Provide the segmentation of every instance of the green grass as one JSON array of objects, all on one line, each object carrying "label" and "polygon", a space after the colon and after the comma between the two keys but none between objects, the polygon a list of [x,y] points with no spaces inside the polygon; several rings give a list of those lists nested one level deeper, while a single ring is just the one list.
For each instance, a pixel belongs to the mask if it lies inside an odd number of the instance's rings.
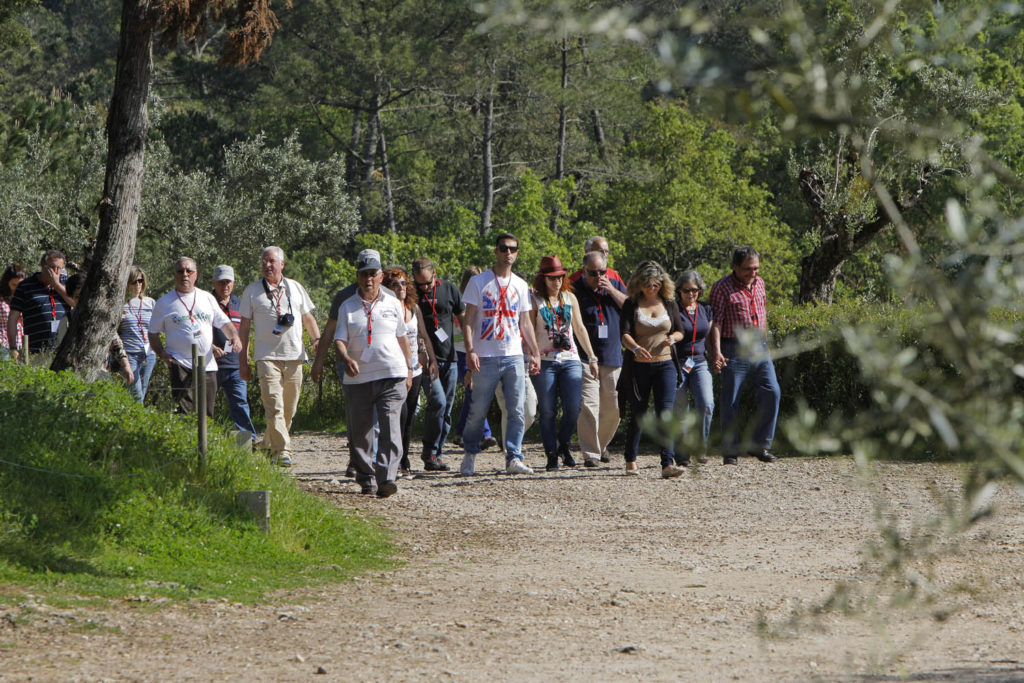
[{"label": "green grass", "polygon": [[[300,490],[290,478],[265,460],[237,449],[230,436],[211,426],[207,472],[197,472],[195,421],[135,404],[120,384],[103,381],[86,384],[72,375],[2,363],[0,367],[0,555],[0,602],[28,590],[75,601],[80,596],[119,597],[221,598],[249,603],[274,590],[345,579],[360,571],[389,565],[392,547],[386,534],[365,520]],[[271,490],[271,533],[264,534],[235,501],[238,491]]]}]

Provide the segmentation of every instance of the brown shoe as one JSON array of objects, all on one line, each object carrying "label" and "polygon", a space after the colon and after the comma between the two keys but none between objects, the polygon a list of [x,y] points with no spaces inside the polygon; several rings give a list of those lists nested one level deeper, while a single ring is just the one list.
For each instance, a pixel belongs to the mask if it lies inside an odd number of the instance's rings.
[{"label": "brown shoe", "polygon": [[626,462],[625,467],[626,474],[633,475],[638,474],[638,464],[634,461],[632,462]]},{"label": "brown shoe", "polygon": [[675,478],[679,477],[683,474],[684,470],[681,468],[674,465],[669,465],[662,468],[662,478],[664,479]]}]

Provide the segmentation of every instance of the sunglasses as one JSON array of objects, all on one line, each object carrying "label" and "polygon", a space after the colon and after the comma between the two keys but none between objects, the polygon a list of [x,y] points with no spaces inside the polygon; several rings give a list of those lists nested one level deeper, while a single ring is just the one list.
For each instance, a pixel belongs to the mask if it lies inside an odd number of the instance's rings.
[{"label": "sunglasses", "polygon": [[585,271],[589,276],[596,277],[604,276],[607,272],[607,269],[595,270],[589,270],[589,269]]},{"label": "sunglasses", "polygon": [[507,253],[515,253],[519,250],[518,246],[503,244],[498,245],[497,249],[502,252]]},{"label": "sunglasses", "polygon": [[191,269],[176,269],[175,273],[180,274],[192,274],[196,272],[195,270]]},{"label": "sunglasses", "polygon": [[691,288],[687,289],[682,289],[678,290],[682,293],[693,294],[699,293],[702,290],[698,288]]},{"label": "sunglasses", "polygon": [[564,275],[547,275],[544,277],[548,280],[555,281],[563,279]]},{"label": "sunglasses", "polygon": [[132,283],[141,284],[142,284],[146,281],[142,278],[138,278],[138,279],[132,281]]},{"label": "sunglasses", "polygon": [[396,280],[391,282],[388,286],[392,288],[400,287],[403,288],[407,286],[408,282],[404,280]]}]

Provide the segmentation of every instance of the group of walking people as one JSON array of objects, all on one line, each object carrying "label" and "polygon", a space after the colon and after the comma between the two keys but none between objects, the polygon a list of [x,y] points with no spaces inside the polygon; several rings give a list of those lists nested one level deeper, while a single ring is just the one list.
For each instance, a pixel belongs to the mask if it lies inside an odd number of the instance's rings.
[{"label": "group of walking people", "polygon": [[[501,447],[509,474],[533,474],[522,453],[522,436],[536,415],[549,471],[578,465],[571,438],[576,433],[583,467],[612,462],[608,448],[625,412],[625,472],[635,475],[644,415],[678,416],[695,409],[701,435],[695,458],[705,461],[715,403],[711,373],[722,373],[720,400],[723,464],[736,464],[743,453],[769,463],[780,394],[766,339],[766,298],[758,251],[744,246],[734,252],[731,272],[713,285],[708,301],[701,300],[706,287],[699,273],[689,269],[674,279],[654,260],[641,263],[627,282],[608,265],[608,242],[600,236],[587,241],[580,269],[571,274],[556,254],[542,257],[531,284],[514,272],[519,246],[516,236],[504,232],[496,237],[492,267],[467,271],[460,287],[439,278],[429,258],[416,259],[409,270],[383,266],[379,253],[367,248],[356,258],[357,281],[335,294],[322,332],[332,343],[322,343],[313,305],[303,285],[284,276],[285,258],[280,247],[266,247],[261,256],[261,277],[235,297],[233,268],[224,264],[213,269],[213,295],[195,287],[199,271],[193,258],[180,258],[174,265],[175,288],[156,301],[146,295],[146,274],[133,265],[117,339],[123,348],[123,372],[136,400],[143,401],[157,359],[167,364],[178,412],[192,413],[192,345],[196,343],[204,370],[207,412],[212,416],[216,391],[224,389],[232,421],[281,465],[291,465],[289,429],[297,407],[306,355],[303,328],[313,344],[312,380],[319,382],[332,347],[344,395],[352,472],[363,493],[387,497],[397,491],[397,479],[410,469],[411,436],[421,391],[426,395],[421,458],[426,471],[449,471],[446,454],[458,381],[465,383],[465,398],[455,437],[461,448],[460,473],[474,475],[476,455],[491,444]],[[40,272],[28,277],[10,267],[0,282],[0,312],[4,352],[18,356],[22,332],[30,330],[31,350],[43,350],[74,305],[59,252],[46,252]],[[268,424],[262,442],[257,440],[246,400],[253,356]],[[672,439],[661,439],[662,477],[677,478],[690,463],[689,448],[678,453]],[[736,425],[741,390],[748,381],[753,384],[759,410],[747,431]],[[496,396],[502,411],[500,442],[490,432],[486,416]]]}]

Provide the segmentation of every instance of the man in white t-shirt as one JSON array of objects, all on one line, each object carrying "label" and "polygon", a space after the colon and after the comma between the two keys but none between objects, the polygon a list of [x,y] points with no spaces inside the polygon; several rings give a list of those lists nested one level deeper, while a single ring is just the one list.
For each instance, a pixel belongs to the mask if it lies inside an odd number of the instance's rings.
[{"label": "man in white t-shirt", "polygon": [[508,413],[507,432],[503,435],[506,459],[506,472],[512,474],[532,474],[533,470],[524,463],[521,448],[524,429],[524,415],[523,402],[526,378],[526,366],[523,361],[525,347],[530,374],[536,374],[540,368],[539,355],[534,333],[528,314],[531,309],[531,300],[527,283],[511,271],[518,254],[518,240],[513,234],[501,233],[496,240],[494,267],[470,279],[462,298],[466,306],[464,334],[467,369],[474,374],[472,402],[463,435],[464,455],[460,470],[463,475],[474,474],[475,455],[480,451],[483,423],[499,382],[501,382]]},{"label": "man in white t-shirt", "polygon": [[[402,303],[395,297],[384,294],[381,285],[383,278],[379,254],[376,250],[365,250],[359,253],[357,264],[358,292],[344,301],[338,309],[334,340],[337,356],[344,369],[343,384],[351,463],[362,492],[385,498],[397,492],[396,480],[403,451],[401,427],[401,411],[411,387],[415,353],[409,344]],[[379,426],[379,438],[375,452],[372,446],[374,415]]]},{"label": "man in white t-shirt", "polygon": [[174,272],[175,288],[156,301],[149,326],[149,339],[155,355],[168,365],[173,396],[178,402],[177,413],[191,414],[195,407],[192,385],[192,343],[198,344],[199,357],[205,365],[206,412],[209,417],[213,417],[217,386],[216,373],[218,367],[212,351],[214,325],[234,344],[239,344],[238,334],[230,319],[224,314],[211,293],[194,288],[198,273],[195,261],[187,256],[177,260]]},{"label": "man in white t-shirt", "polygon": [[296,281],[284,277],[285,255],[278,246],[264,248],[261,257],[262,278],[246,287],[241,298],[239,310],[241,317],[240,329],[239,369],[242,380],[249,381],[251,377],[249,362],[249,337],[252,330],[254,341],[254,354],[266,421],[266,429],[261,446],[270,451],[271,457],[282,466],[291,466],[289,429],[298,405],[302,381],[302,365],[306,357],[302,331],[304,325],[315,347],[320,337],[317,321],[312,313],[314,306],[304,287]]}]

